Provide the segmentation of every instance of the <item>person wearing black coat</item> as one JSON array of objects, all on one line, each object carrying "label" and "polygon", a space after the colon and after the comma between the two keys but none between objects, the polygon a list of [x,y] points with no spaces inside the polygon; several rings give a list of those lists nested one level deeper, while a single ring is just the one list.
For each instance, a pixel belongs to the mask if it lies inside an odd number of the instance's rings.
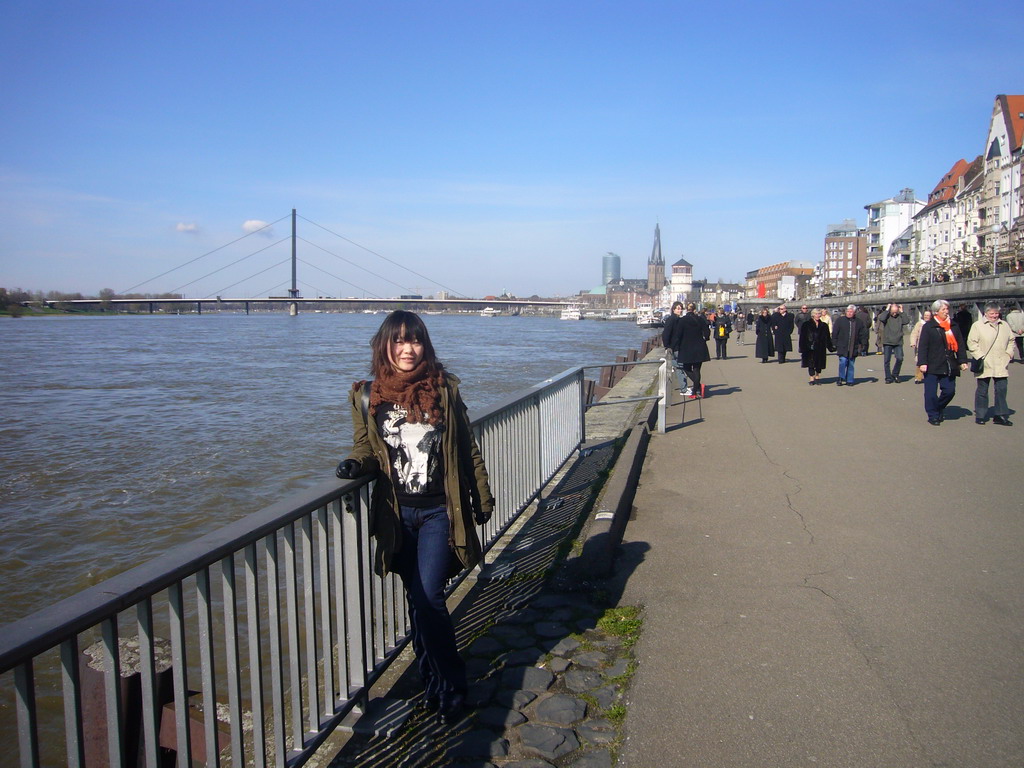
[{"label": "person wearing black coat", "polygon": [[681,339],[682,330],[679,324],[682,318],[684,307],[683,302],[677,301],[672,304],[671,312],[665,319],[662,336],[663,346],[673,354],[678,386],[680,392],[686,395],[688,386],[686,374],[676,353],[676,349]]},{"label": "person wearing black coat", "polygon": [[727,359],[727,342],[732,331],[732,324],[728,316],[724,314],[721,314],[716,317],[714,324],[713,332],[716,343],[716,359]]},{"label": "person wearing black coat", "polygon": [[771,316],[771,327],[774,338],[775,347],[778,357],[779,364],[786,363],[786,353],[793,350],[792,335],[794,327],[794,316],[788,313],[786,306],[782,304]]},{"label": "person wearing black coat", "polygon": [[827,351],[835,351],[828,325],[821,321],[821,310],[815,309],[810,314],[810,319],[805,321],[800,327],[799,338],[799,351],[801,355],[801,366],[808,369],[809,384],[814,385],[818,384],[820,374],[825,368],[827,357]]},{"label": "person wearing black coat", "polygon": [[944,419],[943,411],[955,395],[956,380],[961,370],[968,369],[966,346],[960,327],[950,320],[948,302],[940,299],[931,304],[933,318],[922,326],[917,351],[917,365],[924,375],[924,402],[929,424],[939,427]]},{"label": "person wearing black coat", "polygon": [[868,340],[868,328],[857,314],[855,306],[851,304],[846,309],[845,314],[838,317],[834,320],[832,333],[832,341],[839,359],[839,375],[837,381],[837,386],[854,386],[854,361],[857,356],[863,353],[866,348]]},{"label": "person wearing black coat", "polygon": [[769,357],[775,354],[771,325],[771,319],[767,309],[762,309],[756,320],[755,331],[756,339],[755,352],[756,356],[760,358],[762,363],[767,363]]},{"label": "person wearing black coat", "polygon": [[677,363],[681,365],[691,384],[692,397],[702,396],[701,375],[701,364],[711,358],[706,344],[710,337],[710,327],[704,317],[696,313],[696,306],[691,301],[686,308],[688,312],[677,320],[673,325],[669,341],[673,349]]}]

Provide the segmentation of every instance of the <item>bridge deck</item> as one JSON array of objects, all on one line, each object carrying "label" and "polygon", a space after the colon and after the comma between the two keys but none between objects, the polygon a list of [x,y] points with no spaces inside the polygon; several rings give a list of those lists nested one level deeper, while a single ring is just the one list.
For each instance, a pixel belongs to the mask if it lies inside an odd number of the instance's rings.
[{"label": "bridge deck", "polygon": [[[841,766],[1024,765],[1024,513],[1021,454],[1024,413],[1011,428],[973,422],[973,375],[962,377],[943,426],[927,424],[919,384],[882,384],[880,355],[857,361],[858,387],[836,388],[836,358],[830,356],[825,385],[809,388],[799,362],[760,364],[750,346],[731,345],[734,359],[704,364],[704,377],[710,391],[699,423],[695,405],[687,405],[686,426],[652,439],[624,546],[622,601],[645,604],[645,624],[626,722],[625,764],[688,766],[816,765]],[[1024,364],[1010,367],[1009,406],[1024,410]]]}]

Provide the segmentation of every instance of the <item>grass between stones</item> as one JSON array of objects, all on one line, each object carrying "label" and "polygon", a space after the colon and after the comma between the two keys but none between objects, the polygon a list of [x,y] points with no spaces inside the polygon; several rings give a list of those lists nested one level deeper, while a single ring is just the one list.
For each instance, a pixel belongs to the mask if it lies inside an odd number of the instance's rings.
[{"label": "grass between stones", "polygon": [[598,627],[608,634],[623,638],[623,647],[630,650],[639,637],[643,621],[640,617],[640,606],[621,606],[607,609],[604,614],[598,621]]}]

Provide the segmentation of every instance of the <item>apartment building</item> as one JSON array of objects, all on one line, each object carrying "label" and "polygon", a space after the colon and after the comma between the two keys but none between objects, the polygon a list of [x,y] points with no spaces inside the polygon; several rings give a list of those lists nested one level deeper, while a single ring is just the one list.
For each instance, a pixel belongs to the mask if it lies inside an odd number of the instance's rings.
[{"label": "apartment building", "polygon": [[[745,277],[745,293],[747,298],[780,298],[780,284],[785,283],[793,286],[793,296],[785,296],[786,301],[792,298],[799,298],[807,295],[807,289],[815,271],[815,265],[808,261],[798,261],[794,260],[765,266],[747,273]],[[794,278],[791,280],[783,280],[783,278]]]},{"label": "apartment building", "polygon": [[984,155],[984,179],[981,197],[979,248],[991,256],[994,265],[999,269],[1019,267],[1024,254],[1024,213],[1022,206],[1022,135],[1024,131],[1024,95],[997,95],[993,108]]},{"label": "apartment building", "polygon": [[896,282],[908,282],[912,279],[922,282],[943,274],[964,274],[977,267],[980,252],[977,244],[980,179],[982,171],[982,160],[980,156],[970,163],[961,158],[942,176],[928,198],[927,205],[913,217],[908,253],[887,255],[887,268],[897,275]]},{"label": "apartment building", "polygon": [[824,244],[824,258],[812,281],[815,288],[822,294],[841,294],[856,290],[862,276],[866,263],[866,239],[864,230],[859,228],[854,219],[845,219],[842,224],[829,225]]},{"label": "apartment building", "polygon": [[925,202],[916,199],[913,189],[905,188],[894,197],[864,206],[868,215],[865,233],[867,241],[867,250],[862,279],[862,289],[869,291],[877,291],[888,285],[890,281],[886,272],[886,257],[895,241],[902,236],[911,225],[914,216],[925,206]]}]

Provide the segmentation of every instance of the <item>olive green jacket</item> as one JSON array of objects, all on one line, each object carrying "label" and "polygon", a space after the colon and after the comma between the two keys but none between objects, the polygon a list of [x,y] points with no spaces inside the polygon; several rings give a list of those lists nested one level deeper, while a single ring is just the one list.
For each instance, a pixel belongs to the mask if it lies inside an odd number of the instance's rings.
[{"label": "olive green jacket", "polygon": [[[474,514],[488,519],[495,506],[485,465],[469,423],[467,409],[459,393],[459,379],[446,371],[445,384],[441,389],[441,411],[445,427],[442,440],[445,494],[450,524],[449,544],[462,567],[471,569],[481,559],[481,545],[475,529]],[[361,381],[350,393],[354,446],[349,458],[359,461],[363,472],[376,474],[376,483],[372,496],[368,523],[370,535],[376,539],[375,572],[382,576],[391,571],[392,557],[401,548],[402,530],[399,505],[391,477],[387,447],[375,426],[372,416],[364,415],[362,401],[363,386]]]}]

